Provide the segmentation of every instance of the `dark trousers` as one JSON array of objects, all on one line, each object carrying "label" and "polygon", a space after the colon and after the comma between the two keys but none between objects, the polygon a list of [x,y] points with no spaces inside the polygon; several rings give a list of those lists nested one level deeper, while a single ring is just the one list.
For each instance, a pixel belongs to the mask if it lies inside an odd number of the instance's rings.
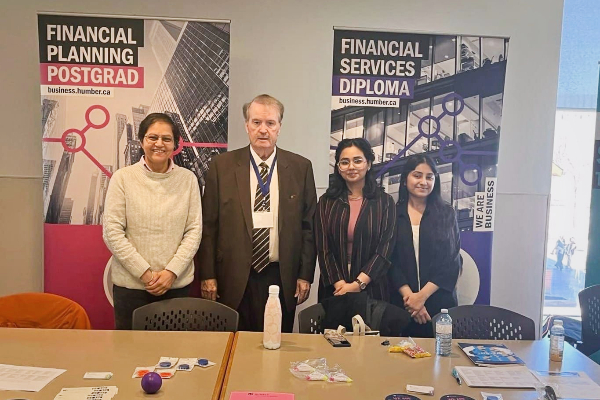
[{"label": "dark trousers", "polygon": [[411,322],[402,332],[402,336],[407,337],[430,338],[434,338],[434,327],[431,320],[424,324],[418,324],[415,320],[411,318]]},{"label": "dark trousers", "polygon": [[278,285],[280,288],[279,296],[282,309],[282,332],[292,333],[295,315],[295,308],[289,312],[285,305],[285,301],[283,296],[281,279],[279,267],[279,263],[271,263],[258,274],[253,269],[250,274],[243,298],[237,310],[239,314],[239,321],[238,330],[243,331],[247,331],[262,332],[264,327],[264,315],[266,302],[269,296],[268,289],[270,285]]},{"label": "dark trousers", "polygon": [[182,288],[169,290],[164,294],[160,296],[155,296],[144,290],[134,289],[130,289],[114,285],[113,288],[113,297],[115,320],[115,329],[120,330],[132,330],[132,315],[134,310],[142,306],[162,300],[185,297],[189,297],[190,284]]}]

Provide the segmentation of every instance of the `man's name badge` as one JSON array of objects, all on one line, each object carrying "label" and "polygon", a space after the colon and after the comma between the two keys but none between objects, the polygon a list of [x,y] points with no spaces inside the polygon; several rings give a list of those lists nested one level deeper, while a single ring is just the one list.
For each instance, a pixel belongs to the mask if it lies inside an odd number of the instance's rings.
[{"label": "man's name badge", "polygon": [[271,212],[254,212],[253,215],[253,227],[254,229],[265,228],[271,228],[274,226],[273,217],[273,213]]}]

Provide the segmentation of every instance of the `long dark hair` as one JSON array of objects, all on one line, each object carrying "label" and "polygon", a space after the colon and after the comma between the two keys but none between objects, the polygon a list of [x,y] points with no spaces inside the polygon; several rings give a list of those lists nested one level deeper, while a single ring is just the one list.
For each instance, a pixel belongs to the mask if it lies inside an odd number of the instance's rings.
[{"label": "long dark hair", "polygon": [[[330,180],[330,184],[325,194],[326,197],[335,198],[348,194],[348,189],[345,181],[339,172],[337,165],[340,159],[341,154],[344,149],[354,146],[361,150],[366,160],[372,165],[375,160],[375,155],[368,141],[362,138],[354,138],[350,139],[344,139],[338,143],[335,156],[335,162],[333,178]],[[363,188],[363,197],[370,199],[376,196],[379,189],[372,171],[368,168],[365,178],[365,185]]]},{"label": "long dark hair", "polygon": [[431,168],[435,178],[433,189],[427,198],[427,206],[432,206],[436,208],[440,208],[445,204],[441,196],[441,188],[439,174],[435,162],[428,156],[421,154],[417,154],[409,157],[406,161],[401,172],[401,177],[399,185],[399,198],[398,203],[404,203],[408,201],[409,195],[406,184],[407,176],[416,169],[418,165],[425,163]]}]

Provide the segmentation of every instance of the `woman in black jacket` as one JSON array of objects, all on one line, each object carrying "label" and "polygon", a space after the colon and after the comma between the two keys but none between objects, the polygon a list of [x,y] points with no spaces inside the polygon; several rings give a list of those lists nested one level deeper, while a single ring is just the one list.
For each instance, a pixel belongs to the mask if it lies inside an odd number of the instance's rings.
[{"label": "woman in black jacket", "polygon": [[389,275],[392,286],[392,303],[405,308],[413,319],[407,329],[403,331],[403,336],[433,337],[431,318],[443,308],[450,308],[457,305],[455,288],[462,262],[460,254],[460,237],[454,209],[442,200],[438,173],[435,163],[426,155],[413,155],[407,161],[402,172],[397,206],[396,243]]}]

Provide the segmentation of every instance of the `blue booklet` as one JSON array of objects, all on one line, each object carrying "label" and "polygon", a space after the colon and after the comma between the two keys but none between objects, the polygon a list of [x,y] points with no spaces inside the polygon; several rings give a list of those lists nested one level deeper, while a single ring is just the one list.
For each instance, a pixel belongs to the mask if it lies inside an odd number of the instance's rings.
[{"label": "blue booklet", "polygon": [[497,366],[520,365],[525,365],[524,361],[517,356],[503,344],[489,343],[482,344],[468,343],[457,343],[460,347],[471,360],[475,364],[479,366]]}]

